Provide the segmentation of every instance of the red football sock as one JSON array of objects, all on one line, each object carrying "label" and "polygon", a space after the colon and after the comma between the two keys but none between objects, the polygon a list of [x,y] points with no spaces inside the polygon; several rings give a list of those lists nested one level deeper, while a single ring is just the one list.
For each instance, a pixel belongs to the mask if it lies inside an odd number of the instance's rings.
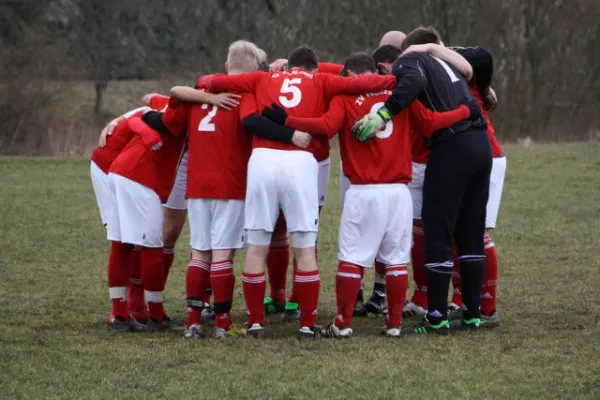
[{"label": "red football sock", "polygon": [[165,280],[165,284],[167,280],[170,270],[171,267],[174,261],[175,255],[175,249],[173,248],[163,247],[164,272]]},{"label": "red football sock", "polygon": [[[297,289],[297,299],[299,300],[300,320],[300,326],[303,327],[305,326],[312,327],[316,326],[317,310],[320,286],[320,278],[318,269],[313,271],[297,271],[294,282]],[[356,298],[356,292],[352,300],[353,302]]]},{"label": "red football sock", "polygon": [[144,299],[144,290],[141,277],[141,253],[140,248],[136,246],[130,254],[130,262],[129,283],[127,303],[130,311],[138,311],[146,309],[146,305]]},{"label": "red football sock", "polygon": [[408,273],[406,265],[393,265],[387,266],[386,273],[386,287],[388,306],[388,314],[386,318],[386,327],[397,327],[401,326],[402,320],[402,311],[405,303],[408,286]]},{"label": "red football sock", "polygon": [[133,245],[125,244],[120,242],[112,241],[111,246],[107,271],[108,269],[108,277],[109,293],[111,298],[112,308],[112,315],[118,316],[127,320],[129,315],[127,308],[127,301],[126,301],[128,281],[130,255],[133,249]]},{"label": "red football sock", "polygon": [[293,258],[293,280],[291,294],[288,300],[289,302],[293,302],[298,303],[298,297],[296,281],[297,271],[298,273],[297,266],[297,262],[295,258]]},{"label": "red football sock", "polygon": [[270,288],[270,297],[276,302],[284,303],[286,300],[286,288],[287,274],[290,255],[290,248],[288,237],[280,240],[272,240],[267,257],[267,270]]},{"label": "red football sock", "polygon": [[453,293],[451,302],[455,304],[460,307],[463,305],[461,287],[460,262],[457,255],[456,248],[454,248],[454,262],[452,274],[452,279]]},{"label": "red football sock", "polygon": [[186,274],[186,291],[187,313],[187,319],[186,326],[188,327],[194,324],[198,324],[202,323],[201,313],[204,306],[204,292],[210,281],[210,264],[200,260],[190,259]]},{"label": "red football sock", "polygon": [[427,309],[428,304],[427,295],[427,276],[425,262],[424,237],[422,224],[413,224],[413,245],[411,249],[412,264],[413,278],[415,287],[411,301],[417,305]]},{"label": "red football sock", "polygon": [[361,273],[362,267],[346,262],[340,262],[338,266],[338,271],[336,275],[336,295],[338,312],[335,321],[335,325],[338,327],[344,327],[352,325],[354,306],[361,284]]},{"label": "red football sock", "polygon": [[233,296],[235,281],[235,277],[233,269],[232,260],[212,262],[210,272],[210,280],[214,295],[215,325],[218,328],[229,329],[231,325],[231,312]]},{"label": "red football sock", "polygon": [[490,237],[486,235],[484,238],[485,252],[486,260],[485,258],[484,276],[483,285],[481,293],[481,312],[485,315],[489,316],[491,312],[496,311],[496,291],[499,277],[498,268],[498,262],[495,250],[495,246]]},{"label": "red football sock", "polygon": [[257,323],[264,327],[264,298],[266,290],[266,279],[264,273],[253,274],[243,273],[242,276],[244,296],[247,308],[248,318],[248,325],[250,328],[253,324]]},{"label": "red football sock", "polygon": [[142,279],[144,287],[146,299],[148,303],[150,317],[155,319],[161,321],[165,314],[163,303],[163,294],[165,281],[164,276],[164,264],[162,248],[155,248],[141,247],[141,259]]}]

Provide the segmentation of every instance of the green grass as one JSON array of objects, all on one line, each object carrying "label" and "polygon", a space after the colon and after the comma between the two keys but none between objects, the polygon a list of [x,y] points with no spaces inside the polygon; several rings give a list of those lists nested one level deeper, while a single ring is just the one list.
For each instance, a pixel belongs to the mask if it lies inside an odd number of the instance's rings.
[{"label": "green grass", "polygon": [[[228,342],[183,340],[181,332],[162,334],[113,334],[105,324],[109,310],[105,268],[108,247],[93,196],[87,160],[0,158],[0,244],[0,315],[4,317],[0,331],[0,398],[163,398],[240,399],[363,398],[367,399],[426,398],[570,398],[600,399],[600,258],[597,251],[600,228],[600,161],[598,144],[521,147],[507,146],[508,173],[498,227],[494,236],[500,261],[499,308],[503,322],[499,329],[472,334],[460,333],[447,338],[411,337],[393,341],[377,335],[383,321],[372,318],[358,322],[352,340],[298,343],[294,327],[271,323],[264,341],[234,339]],[[334,161],[330,193],[322,220],[319,259],[322,272],[320,323],[327,323],[334,314],[337,226],[339,219],[337,165]],[[184,278],[188,240],[187,230],[179,243],[177,257],[167,289],[167,310],[177,319],[184,319]],[[244,322],[240,280],[236,287],[235,320]]]}]

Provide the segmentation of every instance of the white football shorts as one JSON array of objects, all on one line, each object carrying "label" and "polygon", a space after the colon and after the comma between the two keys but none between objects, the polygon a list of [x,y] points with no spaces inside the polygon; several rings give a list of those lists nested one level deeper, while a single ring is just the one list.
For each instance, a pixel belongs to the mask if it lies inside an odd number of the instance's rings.
[{"label": "white football shorts", "polygon": [[188,199],[188,217],[190,225],[190,243],[192,249],[202,251],[239,249],[244,247],[245,243],[244,216],[244,200],[220,199]]},{"label": "white football shorts", "polygon": [[343,209],[345,197],[346,193],[350,186],[350,182],[348,178],[344,175],[342,161],[340,161],[339,181],[340,193],[340,202],[342,209]]},{"label": "white football shorts", "polygon": [[388,265],[407,265],[410,259],[412,232],[412,215],[411,196],[406,184],[378,184],[376,185],[351,185],[346,194],[339,230],[339,261],[347,262],[367,268],[371,267],[374,261],[378,261]]},{"label": "white football shorts", "polygon": [[92,161],[91,163],[90,170],[91,178],[93,187],[99,210],[102,223],[105,227],[107,224],[107,219],[111,209],[114,205],[114,195],[111,190],[111,186],[109,183],[109,177],[98,167],[96,163]]},{"label": "white football shorts", "polygon": [[187,171],[188,155],[188,151],[185,151],[180,161],[176,175],[175,182],[167,201],[163,206],[170,209],[177,210],[187,210],[187,202],[185,198],[186,189]]},{"label": "white football shorts", "polygon": [[418,220],[422,219],[421,212],[422,214],[423,196],[423,186],[424,178],[425,174],[426,164],[412,162],[412,181],[408,184],[408,188],[411,194],[412,199],[413,211],[413,218]]},{"label": "white football shorts", "polygon": [[506,157],[498,157],[493,159],[492,170],[491,169],[490,181],[489,196],[486,211],[486,229],[494,229],[496,225],[502,194],[506,171],[507,165]]},{"label": "white football shorts", "polygon": [[114,199],[116,206],[112,208],[108,216],[107,229],[107,240],[121,242],[145,247],[156,248],[163,247],[162,231],[163,227],[163,212],[160,198],[155,191],[134,181],[113,173],[109,173],[109,180],[111,187],[114,192]]},{"label": "white football shorts", "polygon": [[261,148],[253,149],[248,166],[248,176],[245,213],[245,230],[259,230],[272,233],[281,208],[285,217],[288,232],[317,232],[319,219],[318,208],[319,204],[318,185],[318,174],[319,166],[312,154],[304,151],[289,151]]}]

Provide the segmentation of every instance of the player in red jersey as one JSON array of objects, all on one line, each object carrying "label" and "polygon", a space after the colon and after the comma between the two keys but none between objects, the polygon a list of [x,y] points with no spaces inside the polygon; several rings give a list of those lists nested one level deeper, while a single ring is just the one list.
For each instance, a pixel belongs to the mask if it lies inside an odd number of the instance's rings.
[{"label": "player in red jersey", "polygon": [[[162,251],[162,240],[163,218],[162,203],[167,199],[172,187],[185,142],[185,137],[161,136],[157,134],[152,140],[146,140],[141,136],[134,136],[111,165],[109,171],[109,181],[113,189],[115,207],[111,211],[107,219],[107,237],[112,243],[109,264],[109,289],[116,321],[124,329],[136,329],[129,319],[125,304],[127,288],[127,270],[124,266],[133,246],[140,246],[142,279],[149,310],[149,317],[147,329],[151,331],[169,329],[170,322],[164,311],[162,297],[165,281],[164,261]],[[134,132],[144,133],[139,127],[141,119],[133,116],[127,123]],[[173,106],[178,106],[173,102],[169,102]]]},{"label": "player in red jersey", "polygon": [[[270,295],[264,298],[265,313],[283,313],[282,318],[284,322],[297,321],[299,314],[299,306],[297,300],[297,294],[293,287],[289,298],[286,303],[287,276],[290,252],[286,221],[282,213],[280,211],[273,233],[267,257],[267,272],[270,289]],[[313,154],[319,165],[318,180],[319,216],[327,198],[328,184],[330,173],[330,150],[329,141],[323,141],[321,146],[315,149]],[[318,71],[338,75],[343,66],[338,64],[318,62]],[[282,71],[287,68],[287,59],[278,59],[269,67],[273,71]],[[293,277],[297,270],[297,261],[293,258]]]},{"label": "player in red jersey", "polygon": [[[221,111],[217,107],[190,103],[176,109],[168,109],[160,119],[170,134],[182,134],[174,129],[187,130],[189,141],[189,168],[186,193],[189,211],[192,253],[186,276],[187,318],[185,338],[197,338],[203,336],[202,313],[204,291],[211,283],[215,299],[215,314],[216,338],[226,337],[232,325],[230,312],[232,304],[235,279],[232,261],[236,250],[245,245],[244,216],[244,202],[246,187],[247,165],[251,150],[251,136],[246,133],[241,121],[257,111],[255,101],[251,94],[245,94],[240,101],[240,107]],[[229,76],[257,70],[260,53],[254,43],[238,41],[230,45],[226,66]],[[184,96],[194,101],[198,91]],[[160,122],[156,127],[162,130]]]},{"label": "player in red jersey", "polygon": [[[391,93],[390,89],[379,92],[360,95],[347,95],[334,97],[326,114],[319,118],[306,118],[288,117],[282,108],[265,108],[263,115],[287,126],[316,134],[327,134],[330,138],[339,132],[340,150],[346,173],[352,184],[347,194],[340,224],[339,243],[339,263],[336,283],[338,314],[334,322],[321,332],[326,337],[350,337],[354,306],[364,268],[370,268],[374,261],[384,264],[389,302],[389,313],[386,321],[385,334],[398,337],[402,320],[402,312],[408,284],[407,266],[410,250],[410,228],[412,220],[409,191],[405,185],[411,180],[410,153],[410,128],[412,123],[421,131],[427,134],[469,117],[471,112],[467,106],[443,114],[433,113],[416,101],[407,112],[399,114],[380,131],[373,140],[362,144],[351,131],[354,121],[363,114],[381,106]],[[359,53],[347,59],[344,69],[346,75],[365,74],[376,74],[376,69],[374,60],[366,53]]]},{"label": "player in red jersey", "polygon": [[[131,111],[110,122],[103,131],[99,141],[99,146],[91,155],[91,178],[101,217],[102,223],[106,226],[108,216],[112,207],[114,207],[112,190],[109,183],[108,172],[111,164],[135,134],[128,128],[127,119],[133,116],[141,116],[144,110],[148,110],[148,107],[142,107]],[[127,294],[127,305],[130,316],[140,322],[145,323],[148,318],[148,311],[144,299],[143,289],[141,285],[141,277],[139,251],[132,251],[130,255],[129,286]],[[166,106],[168,98],[158,95],[147,104],[160,110]],[[111,311],[108,324],[112,325],[114,321],[114,315]]]},{"label": "player in red jersey", "polygon": [[[317,307],[320,283],[315,254],[315,246],[318,227],[318,164],[311,153],[328,138],[319,139],[315,137],[305,150],[290,143],[285,144],[254,136],[253,151],[249,161],[245,216],[245,227],[248,231],[248,248],[242,277],[249,318],[248,334],[252,336],[262,335],[264,321],[265,265],[272,234],[280,209],[282,209],[290,232],[295,255],[298,262],[298,270],[294,283],[297,287],[300,312],[300,338],[316,338],[319,333],[316,327]],[[315,53],[310,49],[304,46],[294,50],[288,58],[288,71],[267,73],[259,72],[236,76],[210,76],[201,81],[211,90],[249,92],[255,93],[259,110],[276,102],[286,108],[291,115],[302,117],[315,117],[324,114],[331,98],[337,94],[366,92],[391,87],[394,83],[394,78],[377,76],[348,78],[315,72],[318,66]]]}]

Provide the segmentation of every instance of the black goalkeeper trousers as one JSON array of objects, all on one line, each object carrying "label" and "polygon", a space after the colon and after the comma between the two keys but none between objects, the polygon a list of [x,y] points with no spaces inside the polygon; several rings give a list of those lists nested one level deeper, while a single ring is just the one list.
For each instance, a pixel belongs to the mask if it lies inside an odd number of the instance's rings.
[{"label": "black goalkeeper trousers", "polygon": [[486,209],[489,193],[489,186],[492,163],[491,145],[485,130],[474,130],[458,134],[430,149],[424,179],[422,216],[424,227],[425,262],[428,268],[444,273],[451,273],[453,262],[453,246],[455,243],[460,260],[472,257],[481,259],[484,255],[484,247],[483,240],[485,228]]}]

